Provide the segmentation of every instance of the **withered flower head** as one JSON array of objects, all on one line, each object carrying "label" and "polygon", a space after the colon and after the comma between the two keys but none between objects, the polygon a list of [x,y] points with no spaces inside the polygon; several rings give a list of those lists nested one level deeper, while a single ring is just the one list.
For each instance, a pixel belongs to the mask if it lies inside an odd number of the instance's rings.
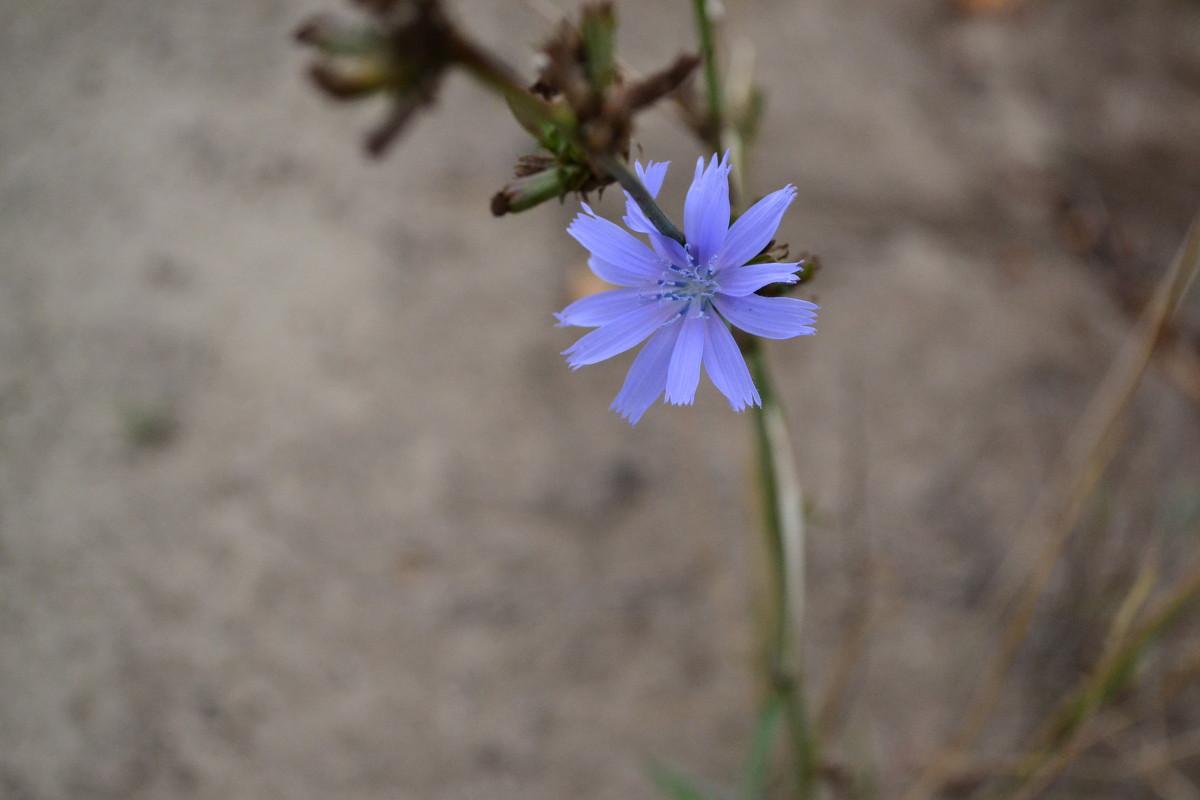
[{"label": "withered flower head", "polygon": [[697,66],[699,57],[681,54],[670,66],[636,82],[626,83],[615,60],[616,17],[610,2],[585,4],[578,28],[565,21],[543,48],[544,62],[530,92],[549,102],[563,117],[572,120],[575,135],[564,135],[561,128],[545,125],[542,120],[523,115],[520,108],[510,100],[515,116],[546,152],[544,168],[531,174],[527,162],[518,162],[514,180],[492,198],[492,210],[496,216],[525,209],[571,192],[585,193],[614,181],[589,155],[600,154],[627,158],[634,114],[675,91]]},{"label": "withered flower head", "polygon": [[367,139],[367,149],[373,155],[381,155],[399,135],[416,110],[433,103],[444,72],[456,58],[456,34],[437,0],[355,0],[370,16],[370,20],[351,22],[328,15],[314,17],[302,25],[295,34],[298,41],[316,48],[319,57],[310,69],[310,76],[318,87],[332,97],[342,100],[355,99],[378,92],[386,92],[394,102],[388,117]]}]

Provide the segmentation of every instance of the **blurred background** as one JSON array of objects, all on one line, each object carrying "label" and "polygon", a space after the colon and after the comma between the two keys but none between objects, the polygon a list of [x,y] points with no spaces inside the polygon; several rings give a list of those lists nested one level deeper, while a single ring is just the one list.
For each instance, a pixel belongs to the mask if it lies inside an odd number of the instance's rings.
[{"label": "blurred background", "polygon": [[[0,794],[0,798],[424,798],[522,800],[653,798],[644,761],[659,757],[715,782],[734,773],[749,745],[755,701],[751,601],[757,542],[749,425],[707,384],[692,408],[654,407],[634,429],[607,410],[631,357],[570,372],[559,355],[579,333],[552,325],[584,268],[584,251],[564,233],[574,201],[495,220],[487,208],[528,141],[494,98],[457,76],[385,160],[369,161],[360,146],[384,105],[333,105],[303,80],[308,57],[288,37],[311,13],[346,10],[334,0],[48,0],[0,5]],[[824,268],[805,291],[823,306],[817,337],[770,344],[810,509],[806,654],[813,707],[826,708],[830,766],[894,797],[949,735],[1004,623],[995,600],[1036,561],[1041,530],[1025,524],[1043,489],[1060,477],[1062,451],[1200,207],[1200,5],[1192,0],[728,0],[728,38],[752,45],[768,104],[750,173],[752,193],[799,186],[779,238],[820,255]],[[1200,300],[1183,307],[1121,422],[1118,451],[1087,505],[981,742],[983,754],[1009,755],[1098,657],[1112,615],[1140,573],[1167,587],[1200,547]],[[1121,707],[1138,724],[1099,748],[1115,781],[1050,787],[1060,797],[1200,797],[1200,689],[1194,683],[1158,706],[1131,688]],[[621,58],[646,73],[693,46],[688,2],[619,2]],[[549,2],[451,3],[463,25],[532,76],[531,51],[547,37]],[[674,160],[662,204],[677,219],[698,148],[666,111],[643,115],[635,138],[645,158]],[[1198,620],[1184,616],[1140,669],[1138,686],[1154,686],[1195,650]]]}]

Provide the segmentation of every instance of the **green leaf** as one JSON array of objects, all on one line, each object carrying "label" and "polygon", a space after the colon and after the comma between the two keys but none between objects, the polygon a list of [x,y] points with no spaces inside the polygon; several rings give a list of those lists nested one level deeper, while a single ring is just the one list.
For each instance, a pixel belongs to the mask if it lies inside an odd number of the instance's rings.
[{"label": "green leaf", "polygon": [[749,800],[763,796],[768,778],[768,772],[771,753],[783,711],[783,702],[778,694],[773,694],[764,705],[757,723],[748,760],[743,773],[742,783],[745,797]]},{"label": "green leaf", "polygon": [[708,788],[700,788],[697,783],[673,768],[661,762],[651,761],[647,768],[648,776],[652,783],[665,794],[675,800],[725,800],[720,794],[714,792]]},{"label": "green leaf", "polygon": [[524,90],[510,90],[504,92],[504,99],[517,122],[532,136],[541,143],[547,126],[547,122],[544,116],[538,112],[538,107],[536,103],[532,102],[530,93]]}]

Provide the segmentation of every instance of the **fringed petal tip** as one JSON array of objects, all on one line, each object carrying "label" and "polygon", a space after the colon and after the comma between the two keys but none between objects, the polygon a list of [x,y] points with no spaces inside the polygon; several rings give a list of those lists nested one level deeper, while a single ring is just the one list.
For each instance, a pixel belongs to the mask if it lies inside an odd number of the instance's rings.
[{"label": "fringed petal tip", "polygon": [[631,426],[635,426],[644,415],[648,408],[636,409],[619,406],[615,399],[608,409],[614,412],[622,419],[628,422]]},{"label": "fringed petal tip", "polygon": [[730,225],[717,257],[721,267],[732,268],[744,265],[761,252],[775,236],[784,214],[797,194],[795,187],[789,186],[771,193],[761,199]]},{"label": "fringed petal tip", "polygon": [[667,372],[680,332],[680,325],[674,325],[658,330],[647,342],[635,358],[622,387],[609,408],[634,425],[663,393],[667,384]]},{"label": "fringed petal tip", "polygon": [[730,407],[733,412],[740,415],[750,408],[761,406],[761,401],[757,399],[753,400],[753,401],[740,403],[736,403],[732,400],[729,400]]},{"label": "fringed petal tip", "polygon": [[656,197],[660,190],[669,166],[669,161],[662,162],[648,161],[644,168],[640,161],[635,161],[635,169],[639,178],[653,197]]},{"label": "fringed petal tip", "polygon": [[709,170],[716,168],[728,170],[730,166],[731,149],[727,149],[721,156],[715,153],[708,159],[702,156],[698,158],[695,172],[695,176],[698,177]]},{"label": "fringed petal tip", "polygon": [[763,263],[722,270],[715,275],[720,285],[719,292],[734,297],[746,296],[768,285],[777,283],[794,284],[799,279],[795,272],[800,265],[783,263]]},{"label": "fringed petal tip", "polygon": [[694,178],[685,199],[683,230],[687,239],[689,249],[700,263],[706,263],[717,254],[730,228],[730,209],[728,176],[730,169],[728,165],[729,151],[719,163],[715,154],[706,167],[703,157],[698,159]]}]

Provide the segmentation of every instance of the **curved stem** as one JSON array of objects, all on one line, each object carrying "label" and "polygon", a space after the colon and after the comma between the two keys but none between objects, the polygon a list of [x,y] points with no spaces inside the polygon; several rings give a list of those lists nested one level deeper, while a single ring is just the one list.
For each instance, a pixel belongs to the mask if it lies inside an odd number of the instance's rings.
[{"label": "curved stem", "polygon": [[777,698],[783,705],[790,741],[789,759],[795,774],[796,796],[803,799],[814,796],[819,751],[811,727],[804,694],[802,662],[799,644],[804,594],[804,529],[801,494],[795,473],[789,433],[766,364],[764,351],[759,340],[753,339],[743,348],[763,405],[753,410],[769,573],[765,655],[771,697]]}]

